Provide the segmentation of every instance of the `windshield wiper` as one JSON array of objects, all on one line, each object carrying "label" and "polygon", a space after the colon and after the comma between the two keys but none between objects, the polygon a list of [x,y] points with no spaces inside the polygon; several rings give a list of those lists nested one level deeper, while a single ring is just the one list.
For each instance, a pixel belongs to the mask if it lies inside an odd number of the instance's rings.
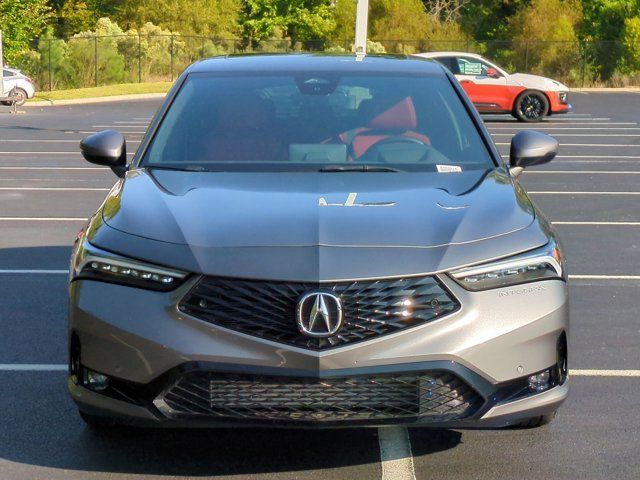
[{"label": "windshield wiper", "polygon": [[148,165],[143,165],[143,167],[151,169],[167,170],[178,171],[201,172],[213,171],[202,166],[194,165],[175,166],[159,165],[152,165],[146,164]]},{"label": "windshield wiper", "polygon": [[323,167],[319,169],[319,172],[396,172],[394,173],[401,172],[401,170],[394,168],[381,166],[361,165],[350,165],[348,166],[337,166]]}]

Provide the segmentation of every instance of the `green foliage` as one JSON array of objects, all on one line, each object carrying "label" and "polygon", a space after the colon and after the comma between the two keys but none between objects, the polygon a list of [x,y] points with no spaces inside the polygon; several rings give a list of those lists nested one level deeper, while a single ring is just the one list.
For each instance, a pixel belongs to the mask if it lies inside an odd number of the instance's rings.
[{"label": "green foliage", "polygon": [[82,32],[73,36],[68,42],[68,53],[67,62],[76,74],[75,81],[71,86],[77,87],[97,84],[96,72],[98,76],[98,82],[108,83],[116,83],[124,81],[125,77],[124,66],[124,59],[118,50],[118,41],[123,33],[122,29],[108,18],[100,18],[97,23],[94,31]]},{"label": "green foliage", "polygon": [[623,45],[625,49],[624,62],[622,69],[629,71],[640,72],[640,16],[636,16],[634,17],[625,19],[624,26],[623,41]]},{"label": "green foliage", "polygon": [[14,64],[28,53],[31,41],[39,36],[44,31],[50,16],[50,9],[47,4],[46,0],[0,0],[0,27],[3,31],[5,63]]},{"label": "green foliage", "polygon": [[625,48],[621,40],[625,30],[625,19],[640,15],[640,2],[636,0],[583,0],[584,21],[580,32],[589,60],[596,65],[596,72],[601,79],[610,79],[617,68],[624,60]]},{"label": "green foliage", "polygon": [[576,29],[582,19],[582,13],[580,5],[576,0],[532,0],[528,6],[518,11],[510,20],[509,24],[511,33],[512,43],[510,50],[513,63],[520,63],[524,59],[527,69],[532,72],[542,74],[566,81],[572,81],[580,75],[581,60]]},{"label": "green foliage", "polygon": [[82,0],[66,0],[60,9],[57,15],[58,23],[58,34],[63,37],[67,37],[79,32],[87,30],[90,28],[94,20],[94,13],[87,5],[86,1]]},{"label": "green foliage", "polygon": [[113,18],[125,28],[139,28],[149,22],[175,32],[179,32],[185,35],[201,35],[222,38],[233,38],[239,33],[238,22],[242,4],[242,0],[127,0],[117,6]]},{"label": "green foliage", "polygon": [[330,0],[245,0],[242,14],[240,20],[245,35],[256,40],[278,37],[283,38],[289,37],[299,41],[322,39],[328,38],[331,32],[335,30],[336,25],[333,15],[333,8]]}]

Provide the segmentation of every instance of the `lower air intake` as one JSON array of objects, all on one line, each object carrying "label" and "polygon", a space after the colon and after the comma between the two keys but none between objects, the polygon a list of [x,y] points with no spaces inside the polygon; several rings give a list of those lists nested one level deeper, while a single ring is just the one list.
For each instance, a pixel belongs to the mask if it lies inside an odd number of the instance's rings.
[{"label": "lower air intake", "polygon": [[447,372],[432,371],[358,376],[318,378],[304,377],[265,376],[195,372],[187,374],[179,380],[154,403],[169,417],[198,416],[236,419],[314,422],[335,422],[369,420],[390,420],[408,418],[435,422],[466,418],[476,412],[483,402],[482,397],[455,375]]}]

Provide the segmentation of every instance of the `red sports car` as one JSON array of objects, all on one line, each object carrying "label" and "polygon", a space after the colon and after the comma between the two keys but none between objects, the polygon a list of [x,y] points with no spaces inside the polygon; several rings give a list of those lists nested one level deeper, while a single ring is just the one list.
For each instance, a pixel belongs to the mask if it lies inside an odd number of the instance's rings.
[{"label": "red sports car", "polygon": [[568,87],[560,82],[544,77],[521,73],[509,74],[501,68],[478,54],[459,52],[430,52],[415,55],[420,57],[434,59],[450,70],[460,82],[479,112],[484,113],[509,113],[521,121],[530,122],[541,121],[546,115],[565,113],[572,109],[568,101]]}]

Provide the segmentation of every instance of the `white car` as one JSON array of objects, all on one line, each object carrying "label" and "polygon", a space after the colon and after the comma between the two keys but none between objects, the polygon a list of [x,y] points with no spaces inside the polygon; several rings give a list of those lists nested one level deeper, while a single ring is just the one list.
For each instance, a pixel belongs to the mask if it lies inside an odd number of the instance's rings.
[{"label": "white car", "polygon": [[517,73],[511,74],[480,55],[466,52],[428,52],[414,55],[418,57],[428,58],[438,61],[454,74],[480,113],[510,113],[519,120],[528,122],[539,121],[548,115],[565,113],[571,110],[568,98],[569,87],[553,79],[529,74]]},{"label": "white car", "polygon": [[[3,67],[3,91],[1,97],[5,98],[11,96],[11,92],[15,87],[15,95],[18,99],[16,103],[19,106],[23,105],[27,99],[33,98],[35,95],[35,90],[32,79],[23,74],[19,70]],[[10,105],[10,102],[5,100],[1,103],[5,105]]]}]

